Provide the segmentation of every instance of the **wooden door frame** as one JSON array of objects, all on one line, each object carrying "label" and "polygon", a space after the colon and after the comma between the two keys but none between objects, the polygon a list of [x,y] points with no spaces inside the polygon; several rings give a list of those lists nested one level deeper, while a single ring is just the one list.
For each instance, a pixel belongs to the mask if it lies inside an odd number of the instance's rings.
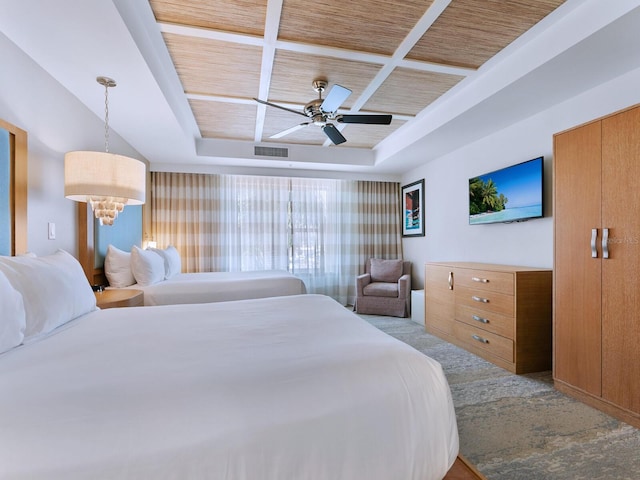
[{"label": "wooden door frame", "polygon": [[9,131],[10,151],[10,203],[12,228],[11,251],[11,255],[17,255],[26,253],[28,248],[27,235],[27,209],[28,187],[28,163],[27,132],[6,121],[0,119],[0,128]]}]

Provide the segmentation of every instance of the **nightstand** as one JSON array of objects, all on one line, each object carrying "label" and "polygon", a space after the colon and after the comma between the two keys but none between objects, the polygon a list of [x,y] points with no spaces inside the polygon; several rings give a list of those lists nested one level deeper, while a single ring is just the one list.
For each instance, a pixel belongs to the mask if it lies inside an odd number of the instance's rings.
[{"label": "nightstand", "polygon": [[126,307],[143,306],[143,291],[134,289],[108,289],[100,292],[94,292],[96,297],[97,306],[102,309],[122,307]]}]

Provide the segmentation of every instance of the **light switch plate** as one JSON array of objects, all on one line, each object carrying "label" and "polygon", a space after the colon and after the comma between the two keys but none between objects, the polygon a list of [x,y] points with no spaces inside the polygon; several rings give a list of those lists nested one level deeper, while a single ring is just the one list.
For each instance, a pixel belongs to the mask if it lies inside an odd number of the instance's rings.
[{"label": "light switch plate", "polygon": [[48,225],[48,239],[51,240],[55,239],[56,238],[55,227],[55,223],[51,222],[49,222]]}]

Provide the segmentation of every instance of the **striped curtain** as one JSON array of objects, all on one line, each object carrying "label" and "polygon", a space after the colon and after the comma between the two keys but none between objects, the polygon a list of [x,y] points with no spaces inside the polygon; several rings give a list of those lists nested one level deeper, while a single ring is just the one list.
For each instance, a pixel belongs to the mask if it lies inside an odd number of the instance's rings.
[{"label": "striped curtain", "polygon": [[183,272],[204,272],[217,270],[216,260],[222,256],[221,246],[218,241],[218,229],[221,222],[220,214],[221,210],[219,194],[221,178],[217,175],[159,172],[151,172],[151,232],[159,247],[164,248],[169,245],[174,245],[181,255]]},{"label": "striped curtain", "polygon": [[358,181],[356,186],[357,196],[357,207],[359,246],[358,254],[359,262],[359,272],[363,274],[365,262],[369,258],[394,259],[403,258],[402,241],[402,216],[400,183],[394,182],[384,182]]}]

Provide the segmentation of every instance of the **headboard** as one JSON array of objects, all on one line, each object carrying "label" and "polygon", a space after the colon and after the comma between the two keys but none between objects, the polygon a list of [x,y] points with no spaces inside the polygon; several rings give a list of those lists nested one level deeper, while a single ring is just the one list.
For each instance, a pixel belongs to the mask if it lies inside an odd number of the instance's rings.
[{"label": "headboard", "polygon": [[120,213],[112,226],[101,226],[94,216],[88,203],[78,203],[78,226],[79,260],[91,285],[106,285],[107,281],[104,269],[104,261],[108,245],[112,245],[124,251],[130,251],[133,245],[141,246],[143,235],[143,206],[128,206]]}]

